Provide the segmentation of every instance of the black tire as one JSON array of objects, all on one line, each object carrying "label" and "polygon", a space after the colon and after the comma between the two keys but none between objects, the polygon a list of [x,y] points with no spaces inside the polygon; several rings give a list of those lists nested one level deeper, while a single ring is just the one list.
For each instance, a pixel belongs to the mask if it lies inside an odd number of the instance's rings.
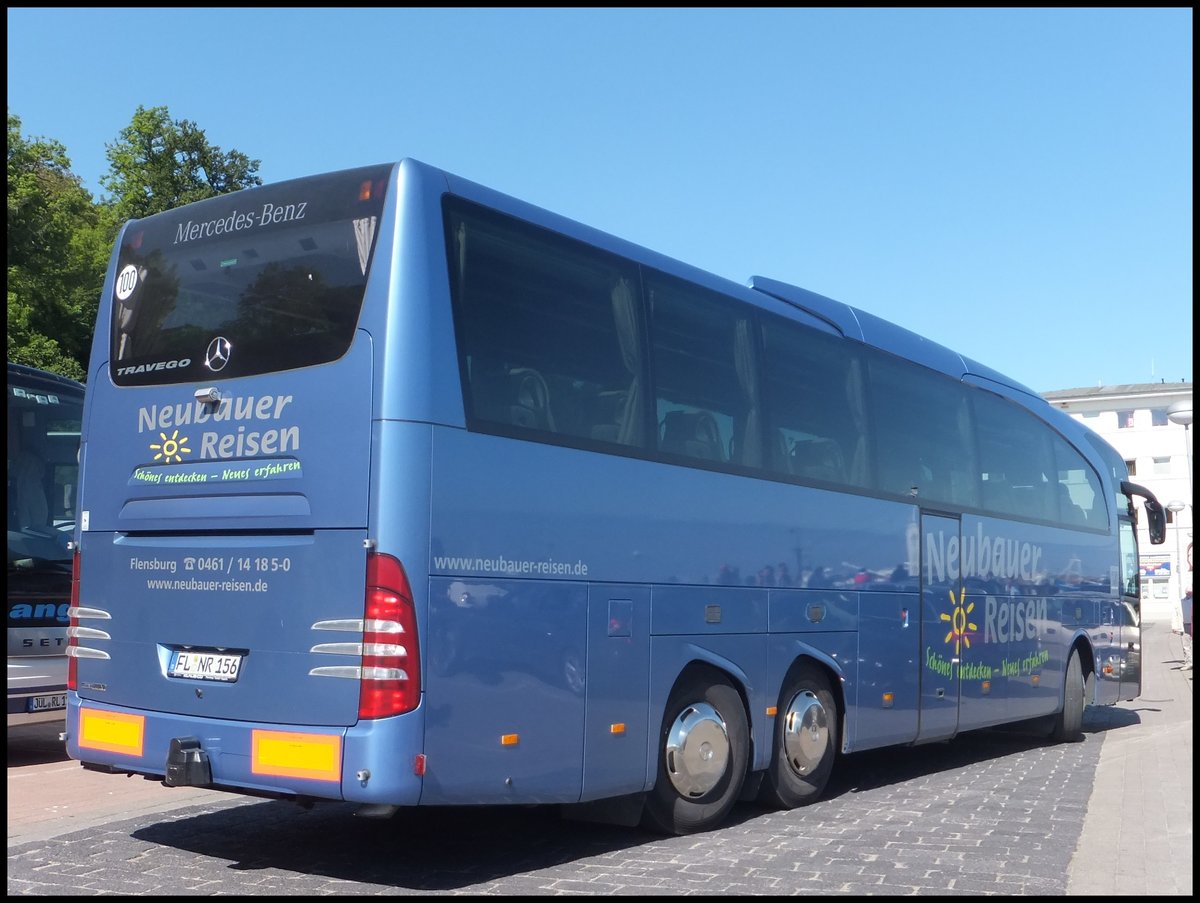
[{"label": "black tire", "polygon": [[1077,742],[1083,739],[1082,726],[1084,710],[1086,705],[1087,682],[1084,675],[1082,662],[1078,649],[1072,649],[1068,663],[1064,681],[1064,697],[1062,709],[1055,719],[1050,738],[1056,742]]},{"label": "black tire", "polygon": [[833,768],[839,743],[839,720],[836,702],[827,677],[822,670],[812,664],[799,664],[793,668],[783,685],[775,719],[772,759],[759,793],[760,802],[776,808],[789,809],[810,804],[818,800],[824,792]]},{"label": "black tire", "polygon": [[712,830],[723,822],[737,801],[745,778],[749,754],[749,731],[747,717],[739,692],[723,677],[711,672],[683,680],[675,687],[666,706],[658,743],[658,767],[655,785],[647,796],[642,826],[668,834],[683,835]]}]

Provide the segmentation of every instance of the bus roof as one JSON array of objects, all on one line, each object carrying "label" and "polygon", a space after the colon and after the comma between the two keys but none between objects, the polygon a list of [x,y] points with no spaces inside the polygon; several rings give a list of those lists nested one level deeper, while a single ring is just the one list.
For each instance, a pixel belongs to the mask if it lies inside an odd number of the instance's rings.
[{"label": "bus roof", "polygon": [[85,390],[85,385],[77,381],[53,372],[9,361],[8,366],[9,377],[16,376],[29,380],[39,380],[46,383],[56,385],[65,391],[70,390],[81,392]]}]

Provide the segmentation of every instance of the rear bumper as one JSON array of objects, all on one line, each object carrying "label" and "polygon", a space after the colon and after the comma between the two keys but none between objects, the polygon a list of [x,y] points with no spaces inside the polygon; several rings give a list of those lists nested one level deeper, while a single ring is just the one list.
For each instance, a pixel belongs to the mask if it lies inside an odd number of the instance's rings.
[{"label": "rear bumper", "polygon": [[413,806],[419,802],[422,783],[414,765],[423,731],[423,709],[395,718],[364,722],[348,728],[244,722],[157,713],[82,700],[73,692],[68,698],[66,751],[71,758],[109,770],[165,778],[173,742],[178,750],[181,740],[207,763],[213,788],[250,794]]}]

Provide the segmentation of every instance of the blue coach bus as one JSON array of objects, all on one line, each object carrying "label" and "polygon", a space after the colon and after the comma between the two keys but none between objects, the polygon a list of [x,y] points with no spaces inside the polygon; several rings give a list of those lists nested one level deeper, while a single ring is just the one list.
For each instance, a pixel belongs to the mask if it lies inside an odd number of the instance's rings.
[{"label": "blue coach bus", "polygon": [[1163,510],[1103,440],[1013,380],[868,313],[769,278],[735,284],[418,162],[409,160],[252,188],[126,224],[118,239],[100,305],[85,411],[67,747],[71,757],[105,769],[254,795],[354,802],[372,816],[420,805],[556,804],[568,815],[685,834],[718,827],[739,798],[790,808],[819,799],[838,757],[882,746],[940,741],[974,729],[1028,721],[1060,741],[1079,738],[1084,707],[1136,698],[1140,682],[1135,496],[1141,496],[1155,543],[1163,536]]},{"label": "blue coach bus", "polygon": [[7,367],[7,520],[8,524],[7,629],[7,727],[12,728],[27,724],[64,720],[66,711],[68,620],[73,557],[70,546],[75,531],[79,443],[85,386],[61,375],[9,361]]}]

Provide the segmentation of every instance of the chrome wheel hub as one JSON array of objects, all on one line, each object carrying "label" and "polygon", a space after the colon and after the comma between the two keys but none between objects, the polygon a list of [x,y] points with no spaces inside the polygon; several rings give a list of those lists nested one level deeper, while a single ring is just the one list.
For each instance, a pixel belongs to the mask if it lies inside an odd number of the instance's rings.
[{"label": "chrome wheel hub", "polygon": [[818,697],[811,690],[804,690],[793,697],[784,714],[783,750],[790,767],[797,775],[805,777],[818,767],[829,747],[830,741],[828,722],[828,713]]},{"label": "chrome wheel hub", "polygon": [[706,703],[696,703],[685,708],[675,720],[668,732],[664,753],[667,773],[676,791],[685,798],[694,799],[702,797],[716,786],[726,771],[730,756],[730,747],[726,725],[717,711]]}]

